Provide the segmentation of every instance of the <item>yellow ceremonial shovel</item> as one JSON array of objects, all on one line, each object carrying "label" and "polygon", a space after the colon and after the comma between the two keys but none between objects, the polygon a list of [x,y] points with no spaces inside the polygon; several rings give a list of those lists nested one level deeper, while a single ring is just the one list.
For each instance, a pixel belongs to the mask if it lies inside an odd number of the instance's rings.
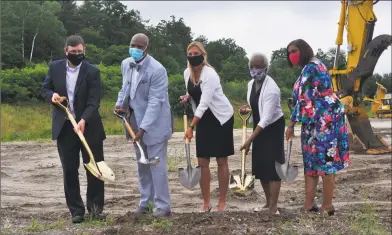
[{"label": "yellow ceremonial shovel", "polygon": [[[245,171],[246,155],[245,150],[242,150],[241,172],[241,176],[239,175],[230,175],[230,182],[229,187],[231,191],[235,194],[240,196],[244,196],[248,195],[253,191],[254,187],[254,183],[255,177],[253,176],[246,175]],[[239,113],[242,120],[242,143],[243,145],[246,141],[246,128],[247,122],[250,117],[251,113],[251,109],[248,109],[246,114],[241,113],[241,110]]]},{"label": "yellow ceremonial shovel", "polygon": [[[103,181],[113,181],[115,180],[115,176],[113,172],[104,161],[101,161],[96,163],[92,152],[88,145],[86,140],[83,134],[80,130],[78,130],[77,135],[78,135],[88,154],[90,158],[90,162],[88,163],[84,163],[85,166],[94,176]],[[72,114],[69,109],[69,103],[67,98],[66,97],[62,97],[58,100],[57,100],[56,104],[66,112],[68,118],[71,122],[74,128],[76,129],[77,125],[77,124]],[[61,103],[65,101],[66,101],[67,105],[65,106]]]}]

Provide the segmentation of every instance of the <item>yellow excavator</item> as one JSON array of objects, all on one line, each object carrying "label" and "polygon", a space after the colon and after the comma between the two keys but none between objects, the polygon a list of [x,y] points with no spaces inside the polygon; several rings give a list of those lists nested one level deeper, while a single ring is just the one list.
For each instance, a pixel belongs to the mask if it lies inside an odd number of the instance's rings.
[{"label": "yellow excavator", "polygon": [[[348,120],[349,138],[350,149],[357,152],[365,152],[369,154],[379,154],[392,152],[391,146],[380,136],[374,133],[367,114],[366,110],[363,105],[364,100],[361,94],[362,85],[372,75],[378,60],[381,55],[392,43],[392,36],[385,34],[373,38],[373,32],[377,18],[372,7],[380,1],[364,0],[348,1],[342,0],[339,23],[336,41],[337,48],[335,57],[334,66],[329,72],[332,78],[334,90],[345,107],[346,116]],[[343,40],[343,34],[345,28],[347,35],[347,67],[344,69],[337,69],[338,65],[338,57]]]},{"label": "yellow excavator", "polygon": [[391,107],[392,103],[392,99],[391,94],[385,94],[387,93],[387,89],[382,85],[380,83],[376,82],[376,83],[378,87],[376,91],[374,98],[365,97],[363,100],[372,102],[371,112],[379,118],[391,118],[392,116],[392,111]]},{"label": "yellow excavator", "polygon": [[382,99],[382,104],[380,108],[379,109],[376,114],[378,118],[392,118],[392,94],[390,93],[388,94],[384,95],[386,96]]}]

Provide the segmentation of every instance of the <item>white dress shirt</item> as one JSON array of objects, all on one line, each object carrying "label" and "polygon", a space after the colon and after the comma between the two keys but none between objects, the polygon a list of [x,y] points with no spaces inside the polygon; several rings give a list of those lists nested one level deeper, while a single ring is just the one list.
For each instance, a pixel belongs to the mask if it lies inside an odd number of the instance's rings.
[{"label": "white dress shirt", "polygon": [[[221,125],[225,124],[234,114],[234,110],[230,102],[223,92],[222,87],[220,83],[220,78],[216,71],[211,67],[207,66],[203,66],[200,76],[200,82],[199,82],[202,93],[199,105],[198,105],[196,109],[196,104],[191,98],[191,102],[194,113],[194,115],[200,118],[202,117],[205,111],[209,108],[212,112],[215,117],[219,120]],[[188,67],[184,72],[184,77],[186,89],[187,89],[188,83],[190,76],[190,72]]]},{"label": "white dress shirt", "polygon": [[[131,106],[131,99],[133,99],[136,92],[137,79],[139,75],[139,71],[138,71],[135,66],[133,69],[132,67],[131,80],[131,85],[130,94],[129,106]],[[138,63],[137,64],[140,66],[142,66],[144,59]],[[135,63],[137,62],[133,62]]]},{"label": "white dress shirt", "polygon": [[74,102],[74,94],[75,88],[79,73],[80,69],[82,63],[77,66],[78,67],[73,68],[69,66],[69,61],[67,61],[66,66],[66,83],[68,99],[69,100],[70,110],[74,117],[76,117],[74,110],[73,104]]}]

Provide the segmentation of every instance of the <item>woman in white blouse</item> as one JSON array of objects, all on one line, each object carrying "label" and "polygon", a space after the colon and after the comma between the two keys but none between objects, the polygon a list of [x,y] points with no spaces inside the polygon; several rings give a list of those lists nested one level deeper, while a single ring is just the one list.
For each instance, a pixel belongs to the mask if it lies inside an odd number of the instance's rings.
[{"label": "woman in white blouse", "polygon": [[[277,206],[278,198],[281,185],[281,180],[275,169],[275,161],[283,164],[285,160],[284,155],[284,142],[285,120],[280,103],[280,89],[272,78],[267,75],[268,59],[264,54],[256,53],[251,58],[249,65],[250,73],[252,80],[248,83],[247,100],[248,105],[242,106],[239,110],[244,113],[249,112],[249,107],[252,110],[253,132],[241,149],[245,149],[247,154],[252,143],[252,174],[260,181],[266,196],[266,203],[262,208],[269,208],[269,215],[279,214]],[[261,210],[260,208],[254,208],[255,212]]]},{"label": "woman in white blouse", "polygon": [[207,54],[203,45],[199,42],[192,42],[187,49],[188,67],[184,72],[185,83],[187,90],[187,94],[180,97],[180,102],[183,104],[189,101],[191,103],[194,113],[194,117],[190,125],[185,134],[185,138],[192,139],[195,126],[196,128],[196,154],[201,170],[201,175],[200,186],[204,202],[203,211],[211,211],[210,198],[210,172],[209,165],[211,157],[215,157],[218,165],[218,175],[219,191],[220,195],[217,210],[221,211],[225,209],[229,180],[228,156],[234,155],[233,127],[234,123],[234,111],[232,105],[224,94],[221,86],[219,76],[212,66],[207,63]]}]

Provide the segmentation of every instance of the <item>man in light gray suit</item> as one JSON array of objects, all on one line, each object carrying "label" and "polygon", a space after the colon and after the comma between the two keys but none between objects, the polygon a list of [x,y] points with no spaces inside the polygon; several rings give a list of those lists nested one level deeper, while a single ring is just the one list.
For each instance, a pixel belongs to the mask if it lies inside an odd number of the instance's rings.
[{"label": "man in light gray suit", "polygon": [[[115,111],[124,110],[128,112],[129,121],[132,128],[136,134],[136,140],[139,140],[148,158],[159,157],[161,161],[155,165],[137,163],[137,171],[139,182],[139,188],[141,196],[139,206],[136,212],[140,214],[148,212],[148,208],[147,203],[150,201],[154,202],[155,216],[162,217],[171,215],[171,201],[168,183],[167,164],[167,152],[168,140],[172,137],[173,129],[173,119],[169,102],[168,93],[168,78],[166,70],[161,64],[147,53],[149,41],[148,37],[143,34],[136,34],[131,39],[129,52],[131,57],[123,60],[121,65],[123,80],[123,84],[118,96]],[[140,159],[140,153],[135,144],[135,151],[138,159]],[[128,140],[131,138],[126,131]]]}]

